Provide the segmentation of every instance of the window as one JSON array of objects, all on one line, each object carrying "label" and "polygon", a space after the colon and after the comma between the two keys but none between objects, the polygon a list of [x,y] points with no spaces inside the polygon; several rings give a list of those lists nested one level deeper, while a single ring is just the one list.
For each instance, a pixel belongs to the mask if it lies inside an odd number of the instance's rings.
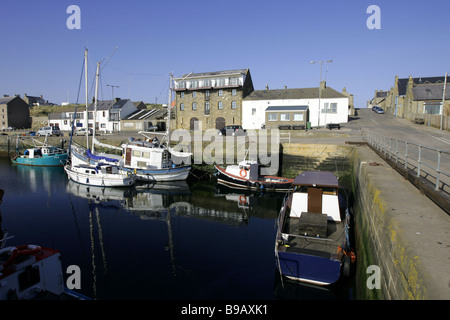
[{"label": "window", "polygon": [[223,90],[221,89],[219,90],[218,91],[218,96],[223,96]]},{"label": "window", "polygon": [[197,92],[195,91],[192,92],[192,97],[195,98],[197,97]]},{"label": "window", "polygon": [[290,114],[288,113],[281,113],[280,116],[280,121],[289,121],[290,119]]},{"label": "window", "polygon": [[268,121],[277,121],[277,113],[268,113]]},{"label": "window", "polygon": [[329,113],[336,114],[337,112],[337,103],[324,103],[324,107],[321,111],[321,113]]},{"label": "window", "polygon": [[336,114],[337,112],[337,103],[331,103],[330,113],[332,113]]},{"label": "window", "polygon": [[208,97],[210,96],[210,91],[208,90],[205,91],[205,96]]},{"label": "window", "polygon": [[231,105],[231,109],[236,109],[237,108],[237,104],[236,101],[232,101]]},{"label": "window", "polygon": [[204,113],[208,115],[209,113],[210,115],[210,104],[209,102],[205,102],[205,108]]},{"label": "window", "polygon": [[223,103],[224,102],[220,101],[218,103],[218,109],[221,110],[223,109]]},{"label": "window", "polygon": [[180,94],[180,98],[184,98],[184,92],[181,92]]},{"label": "window", "polygon": [[193,102],[192,107],[193,112],[194,111],[197,110],[197,103],[195,102]]},{"label": "window", "polygon": [[252,108],[252,116],[255,116],[256,114],[256,108]]},{"label": "window", "polygon": [[296,121],[303,121],[303,113],[294,113],[294,115],[293,120]]},{"label": "window", "polygon": [[141,157],[141,152],[138,150],[133,150],[133,153],[132,153],[134,157]]},{"label": "window", "polygon": [[184,103],[181,103],[180,106],[180,111],[184,111],[185,107],[184,109]]},{"label": "window", "polygon": [[236,89],[232,89],[232,96],[236,96],[237,94],[237,90]]}]

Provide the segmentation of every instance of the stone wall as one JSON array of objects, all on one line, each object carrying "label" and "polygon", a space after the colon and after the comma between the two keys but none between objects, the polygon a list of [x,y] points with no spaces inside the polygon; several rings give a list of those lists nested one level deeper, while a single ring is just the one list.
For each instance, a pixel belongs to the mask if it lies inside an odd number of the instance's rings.
[{"label": "stone wall", "polygon": [[[422,299],[450,299],[450,270],[447,265],[450,257],[449,247],[450,217],[407,181],[366,146],[356,148],[353,164],[353,181],[354,209],[357,256],[357,286],[358,299],[387,299],[391,300]],[[369,279],[374,273],[366,271],[369,266],[379,267],[380,288],[369,288],[368,283]]]}]

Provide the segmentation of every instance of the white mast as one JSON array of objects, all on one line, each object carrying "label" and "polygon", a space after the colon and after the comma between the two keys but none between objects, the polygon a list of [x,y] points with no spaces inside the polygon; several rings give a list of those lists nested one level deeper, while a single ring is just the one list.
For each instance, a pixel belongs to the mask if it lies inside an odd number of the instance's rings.
[{"label": "white mast", "polygon": [[172,87],[173,77],[173,73],[170,73],[169,93],[168,104],[168,121],[166,126],[166,130],[167,142],[168,148],[170,145],[170,126],[171,118],[172,100]]},{"label": "white mast", "polygon": [[94,107],[94,112],[93,121],[94,119],[93,128],[93,136],[92,149],[92,153],[94,153],[94,143],[96,128],[96,121],[97,103],[99,80],[99,78],[100,62],[97,63],[96,78],[96,82]]},{"label": "white mast", "polygon": [[86,149],[90,148],[89,147],[89,138],[88,131],[89,133],[88,122],[88,77],[88,50],[86,47],[85,54],[85,88],[86,106],[85,117],[86,137]]}]

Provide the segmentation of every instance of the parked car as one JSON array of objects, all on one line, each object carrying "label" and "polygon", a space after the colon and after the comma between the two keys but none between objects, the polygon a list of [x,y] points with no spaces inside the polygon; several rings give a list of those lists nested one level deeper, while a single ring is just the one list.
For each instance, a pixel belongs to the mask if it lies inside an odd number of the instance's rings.
[{"label": "parked car", "polygon": [[221,135],[231,135],[233,136],[244,135],[246,134],[246,130],[243,129],[242,126],[238,125],[230,125],[226,126],[220,130],[219,130],[218,134]]},{"label": "parked car", "polygon": [[382,108],[378,107],[374,110],[376,112],[374,113],[383,114],[384,114],[384,110]]},{"label": "parked car", "polygon": [[86,128],[80,128],[76,130],[75,133],[76,136],[85,136],[88,131],[88,135],[93,135],[93,129],[91,128],[88,129],[90,130],[86,130]]},{"label": "parked car", "polygon": [[37,131],[37,136],[61,136],[61,132],[59,128],[55,126],[45,126],[47,127],[43,127]]}]

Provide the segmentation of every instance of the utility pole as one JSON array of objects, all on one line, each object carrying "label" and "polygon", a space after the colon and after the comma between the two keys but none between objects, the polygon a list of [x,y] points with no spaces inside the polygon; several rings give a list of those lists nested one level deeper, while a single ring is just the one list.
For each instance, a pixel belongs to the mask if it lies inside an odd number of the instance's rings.
[{"label": "utility pole", "polygon": [[444,84],[443,89],[443,93],[441,109],[441,115],[440,130],[444,129],[443,128],[443,123],[445,107],[445,97],[446,93],[447,77],[447,73],[446,71]]},{"label": "utility pole", "polygon": [[[318,111],[318,126],[316,127],[320,128],[320,108],[321,92],[322,74],[322,64],[325,63],[331,63],[334,61],[332,60],[328,60],[326,61],[313,61],[309,62],[312,64],[319,63],[320,65],[320,75],[319,92],[319,99],[318,104],[319,102]],[[327,112],[327,110],[324,111]],[[325,124],[326,126],[326,123]]]}]

